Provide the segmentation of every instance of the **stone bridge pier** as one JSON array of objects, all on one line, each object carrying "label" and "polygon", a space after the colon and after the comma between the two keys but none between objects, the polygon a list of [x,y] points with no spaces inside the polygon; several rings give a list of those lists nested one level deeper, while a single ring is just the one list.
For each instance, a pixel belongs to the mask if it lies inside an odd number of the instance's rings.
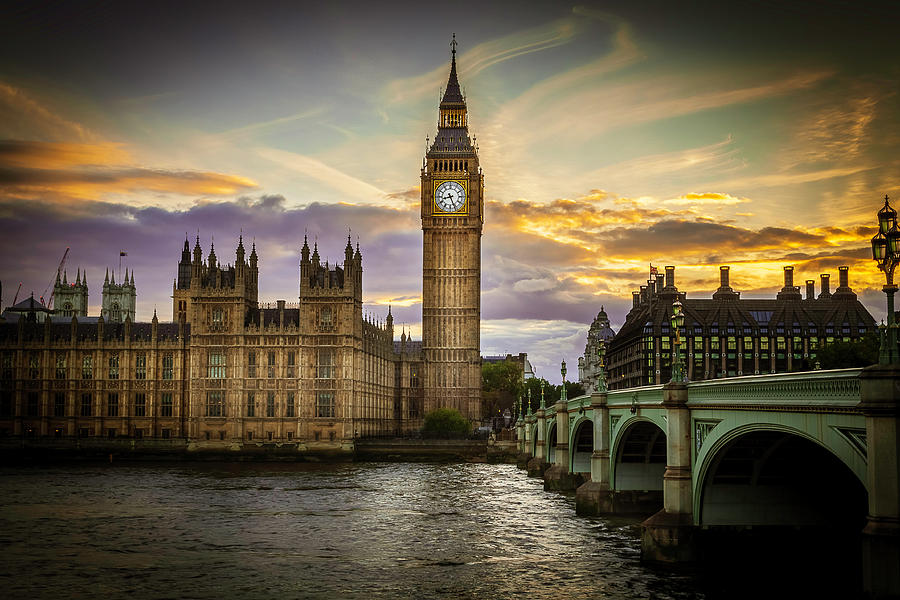
[{"label": "stone bridge pier", "polygon": [[568,404],[564,396],[555,406],[556,423],[555,421],[556,439],[555,450],[552,464],[544,474],[544,490],[565,491],[575,491],[585,478],[571,472],[569,467],[571,458],[569,441],[570,437]]},{"label": "stone bridge pier", "polygon": [[667,463],[663,478],[663,509],[652,516],[642,524],[642,559],[657,562],[693,562],[698,557],[692,506],[691,431],[690,412],[687,406],[688,393],[686,384],[671,382],[663,388],[663,400],[668,428],[667,437]]},{"label": "stone bridge pier", "polygon": [[867,523],[863,531],[863,580],[865,591],[871,598],[900,598],[900,436],[900,365],[875,365],[864,370],[860,377],[860,408],[865,416],[867,449],[868,509]]},{"label": "stone bridge pier", "polygon": [[610,483],[610,418],[609,409],[607,404],[608,394],[604,392],[596,392],[591,395],[591,409],[593,417],[593,429],[594,449],[591,456],[591,467],[589,480],[576,489],[576,512],[581,515],[596,516],[615,512],[613,506],[613,493]]},{"label": "stone bridge pier", "polygon": [[546,411],[543,405],[535,412],[534,419],[534,442],[533,449],[531,453],[532,457],[527,462],[527,471],[529,476],[542,477],[549,466],[546,459],[547,446],[546,441]]}]

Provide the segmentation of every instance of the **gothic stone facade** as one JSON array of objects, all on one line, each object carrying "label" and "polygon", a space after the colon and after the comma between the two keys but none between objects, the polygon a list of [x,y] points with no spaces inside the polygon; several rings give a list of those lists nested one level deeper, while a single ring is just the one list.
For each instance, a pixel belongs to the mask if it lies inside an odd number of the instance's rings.
[{"label": "gothic stone facade", "polygon": [[349,451],[356,437],[396,434],[422,426],[421,352],[404,334],[395,352],[391,312],[383,323],[374,323],[362,315],[362,256],[347,243],[343,265],[325,265],[305,241],[301,254],[299,304],[260,305],[257,300],[258,260],[255,247],[246,261],[242,241],[237,246],[234,265],[220,266],[212,249],[204,262],[198,240],[192,257],[184,251],[173,291],[173,323],[159,323],[155,314],[152,323],[106,323],[102,316],[91,323],[79,323],[78,317],[46,319],[43,323],[27,318],[0,324],[0,433],[27,437],[185,439],[196,447],[238,449],[250,444],[295,444],[300,450]]}]

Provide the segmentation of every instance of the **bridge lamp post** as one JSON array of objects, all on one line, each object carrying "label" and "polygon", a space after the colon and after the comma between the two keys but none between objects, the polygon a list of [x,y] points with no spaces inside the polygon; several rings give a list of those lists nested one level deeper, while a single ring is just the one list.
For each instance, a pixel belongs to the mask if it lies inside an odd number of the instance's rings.
[{"label": "bridge lamp post", "polygon": [[671,326],[674,331],[674,338],[673,342],[674,348],[674,354],[672,364],[672,381],[678,383],[683,383],[685,380],[684,371],[684,367],[682,359],[681,344],[682,342],[680,332],[684,324],[685,317],[682,304],[678,299],[672,304],[673,312],[671,318]]},{"label": "bridge lamp post", "polygon": [[606,350],[605,343],[602,339],[598,345],[598,379],[597,388],[599,392],[607,392],[608,390],[605,371],[605,358]]},{"label": "bridge lamp post", "polygon": [[561,390],[561,395],[560,399],[563,403],[567,401],[566,387],[565,385],[566,381],[565,377],[567,372],[565,360],[563,360],[561,364],[562,385]]},{"label": "bridge lamp post", "polygon": [[900,262],[900,230],[897,225],[897,212],[888,204],[889,197],[885,194],[885,206],[877,213],[879,224],[879,231],[871,240],[873,256],[877,263],[879,269],[885,273],[886,283],[882,288],[887,297],[887,334],[881,336],[880,359],[880,364],[890,364],[900,362],[900,354],[897,347],[897,325],[894,314],[894,294],[899,290],[893,279],[895,269]]}]

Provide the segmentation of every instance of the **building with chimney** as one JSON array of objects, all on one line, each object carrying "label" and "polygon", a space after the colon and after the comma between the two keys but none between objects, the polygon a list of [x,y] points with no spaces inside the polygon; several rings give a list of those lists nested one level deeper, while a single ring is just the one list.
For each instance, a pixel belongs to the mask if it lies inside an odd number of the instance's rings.
[{"label": "building with chimney", "polygon": [[720,286],[709,300],[690,298],[675,285],[675,266],[666,266],[664,278],[652,273],[646,284],[633,293],[633,303],[625,322],[607,348],[607,364],[609,389],[617,389],[665,383],[671,378],[674,333],[671,328],[672,303],[682,301],[685,315],[682,348],[688,379],[693,381],[733,376],[789,372],[815,369],[817,349],[836,341],[857,340],[876,331],[876,321],[858,299],[849,284],[849,267],[839,266],[839,285],[833,293],[830,288],[830,274],[821,274],[818,296],[814,280],[805,280],[805,295],[794,283],[794,266],[784,266],[784,285],[774,299],[744,299],[730,285],[730,267],[720,266]]}]

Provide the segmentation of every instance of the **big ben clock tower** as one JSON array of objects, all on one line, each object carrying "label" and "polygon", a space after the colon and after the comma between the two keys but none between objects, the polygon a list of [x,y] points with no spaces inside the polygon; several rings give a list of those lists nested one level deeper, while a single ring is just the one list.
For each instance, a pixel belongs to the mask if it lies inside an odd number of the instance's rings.
[{"label": "big ben clock tower", "polygon": [[449,80],[439,108],[438,132],[426,154],[421,174],[421,212],[423,236],[423,340],[425,413],[440,408],[454,408],[472,422],[481,419],[480,298],[481,242],[483,218],[483,175],[479,167],[478,154],[468,134],[467,107],[458,82],[455,59],[456,43],[454,34]]}]

